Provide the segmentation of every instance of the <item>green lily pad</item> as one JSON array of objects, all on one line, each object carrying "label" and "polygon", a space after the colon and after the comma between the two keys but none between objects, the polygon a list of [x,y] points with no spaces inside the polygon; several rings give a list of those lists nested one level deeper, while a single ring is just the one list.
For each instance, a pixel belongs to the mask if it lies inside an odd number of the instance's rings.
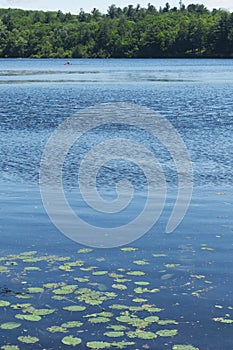
[{"label": "green lily pad", "polygon": [[149,262],[145,260],[134,260],[133,263],[139,265],[144,265],[149,264]]},{"label": "green lily pad", "polygon": [[134,298],[132,301],[136,303],[142,303],[147,301],[147,299],[141,298]]},{"label": "green lily pad", "polygon": [[21,325],[21,323],[12,322],[8,322],[6,323],[2,323],[0,326],[1,329],[8,330],[12,330],[20,327]]},{"label": "green lily pad", "polygon": [[160,308],[148,306],[143,305],[143,309],[144,309],[149,312],[151,313],[156,312],[157,313],[162,311],[165,310]]},{"label": "green lily pad", "polygon": [[21,342],[28,344],[33,344],[39,341],[40,340],[36,337],[34,337],[27,335],[29,336],[19,336],[17,339]]},{"label": "green lily pad", "polygon": [[131,317],[129,316],[122,316],[124,315],[116,317],[116,320],[120,322],[127,323],[129,323],[131,321]]},{"label": "green lily pad", "polygon": [[94,276],[100,276],[105,275],[109,272],[107,271],[96,271],[92,273]]},{"label": "green lily pad", "polygon": [[119,349],[124,349],[128,346],[132,346],[135,345],[135,342],[130,342],[124,341],[116,342],[115,340],[113,344],[112,342],[112,346],[117,347]]},{"label": "green lily pad", "polygon": [[113,329],[115,331],[122,331],[126,330],[126,327],[122,325],[111,325],[106,327],[109,329]]},{"label": "green lily pad", "polygon": [[164,254],[152,254],[153,257],[165,257],[168,255]]},{"label": "green lily pad", "polygon": [[158,323],[160,325],[166,325],[171,324],[175,325],[179,324],[177,321],[173,320],[159,320]]},{"label": "green lily pad", "polygon": [[15,318],[19,319],[24,320],[35,322],[42,320],[40,319],[42,318],[38,315],[28,314],[17,314],[16,313]]},{"label": "green lily pad", "polygon": [[52,327],[48,327],[47,330],[48,331],[52,333],[64,333],[68,330],[66,328],[59,326],[50,326]]},{"label": "green lily pad", "polygon": [[144,281],[135,281],[134,284],[141,286],[149,285],[151,283]]},{"label": "green lily pad", "polygon": [[60,288],[53,290],[53,293],[57,295],[57,294],[60,295],[72,294],[77,288],[79,286],[75,285],[65,285],[67,286],[63,286]]},{"label": "green lily pad", "polygon": [[21,309],[30,307],[31,305],[30,303],[26,303],[18,304],[20,303],[16,304],[12,304],[10,307],[16,310],[20,310]]},{"label": "green lily pad", "polygon": [[99,341],[90,341],[92,342],[88,342],[87,341],[86,346],[93,349],[100,349],[109,348],[112,344],[107,342]]},{"label": "green lily pad", "polygon": [[170,268],[172,268],[180,266],[180,264],[165,264],[165,267]]},{"label": "green lily pad", "polygon": [[149,316],[144,319],[146,322],[153,323],[157,323],[159,321],[159,317],[157,316]]},{"label": "green lily pad", "polygon": [[138,248],[130,247],[125,247],[121,248],[121,251],[125,252],[129,252],[138,250]]},{"label": "green lily pad", "polygon": [[106,317],[96,317],[94,318],[89,318],[88,321],[95,324],[100,323],[105,323],[110,321],[110,318]]},{"label": "green lily pad", "polygon": [[162,337],[170,337],[174,336],[178,334],[178,330],[175,329],[171,330],[166,329],[164,330],[160,330],[156,332],[156,334]]},{"label": "green lily pad", "polygon": [[7,267],[3,266],[0,266],[0,273],[8,273],[10,271]]},{"label": "green lily pad", "polygon": [[89,248],[82,248],[77,251],[79,253],[88,253],[93,251],[93,249]]},{"label": "green lily pad", "polygon": [[49,283],[43,284],[43,287],[50,289],[53,289],[64,286],[65,285],[62,281],[61,283]]},{"label": "green lily pad", "polygon": [[74,312],[79,311],[83,311],[87,308],[84,306],[76,305],[73,305],[69,306],[63,307],[64,310]]},{"label": "green lily pad", "polygon": [[105,332],[104,334],[105,336],[114,338],[115,337],[122,337],[124,336],[124,332],[122,331],[108,331],[110,332]]},{"label": "green lily pad", "polygon": [[39,287],[31,287],[27,288],[27,291],[30,293],[43,293],[44,291],[44,289]]},{"label": "green lily pad", "polygon": [[75,337],[71,336],[67,336],[65,337],[61,340],[63,344],[73,346],[79,345],[82,341],[82,339]]},{"label": "green lily pad", "polygon": [[3,345],[2,347],[1,345],[1,350],[20,350],[20,348],[16,345]]},{"label": "green lily pad", "polygon": [[172,350],[199,350],[199,348],[195,347],[194,347],[191,345],[174,345],[172,348]]},{"label": "green lily pad", "polygon": [[89,281],[89,278],[87,278],[75,277],[74,280],[78,282],[84,283]]},{"label": "green lily pad", "polygon": [[134,331],[136,332],[128,332],[127,334],[129,338],[138,338],[147,340],[152,339],[158,338],[157,337],[157,335],[155,333],[146,331],[138,330]]},{"label": "green lily pad", "polygon": [[108,307],[112,309],[121,310],[128,309],[129,307],[125,305],[119,304],[113,304]]},{"label": "green lily pad", "polygon": [[233,319],[227,319],[220,317],[218,318],[214,318],[212,319],[216,322],[219,322],[227,324],[229,324],[233,323]]},{"label": "green lily pad", "polygon": [[32,296],[25,294],[21,293],[23,294],[19,294],[15,295],[16,298],[21,299],[28,299],[32,298]]},{"label": "green lily pad", "polygon": [[127,288],[127,286],[120,284],[113,284],[112,287],[116,289],[122,290],[126,290]]},{"label": "green lily pad", "polygon": [[82,322],[78,321],[71,321],[61,324],[61,327],[64,328],[73,328],[80,327],[84,324]]},{"label": "green lily pad", "polygon": [[24,270],[25,271],[38,271],[42,270],[38,267],[30,266],[29,267],[25,267]]},{"label": "green lily pad", "polygon": [[10,302],[4,300],[0,300],[0,307],[5,307],[10,305]]},{"label": "green lily pad", "polygon": [[145,275],[145,272],[141,271],[131,271],[127,272],[128,275],[137,276],[141,276]]}]

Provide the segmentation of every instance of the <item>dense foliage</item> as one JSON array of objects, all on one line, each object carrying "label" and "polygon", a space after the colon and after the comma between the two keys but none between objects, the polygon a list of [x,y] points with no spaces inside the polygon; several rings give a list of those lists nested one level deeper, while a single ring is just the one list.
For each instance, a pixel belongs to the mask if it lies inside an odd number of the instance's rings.
[{"label": "dense foliage", "polygon": [[86,13],[82,10],[76,15],[60,12],[27,11],[16,9],[0,9],[0,57],[128,57],[233,57],[233,14],[223,10],[214,10],[210,11],[203,5],[190,4],[186,8],[183,4],[180,9],[170,7],[168,3],[158,10],[150,4],[145,8],[130,5],[122,9],[114,5],[110,6],[106,14],[101,14],[96,8],[90,13]]}]

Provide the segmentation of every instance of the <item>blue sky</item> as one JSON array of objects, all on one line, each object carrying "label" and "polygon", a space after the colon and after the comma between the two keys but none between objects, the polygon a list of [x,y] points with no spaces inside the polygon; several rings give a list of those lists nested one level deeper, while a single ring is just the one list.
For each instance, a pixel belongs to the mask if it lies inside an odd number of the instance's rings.
[{"label": "blue sky", "polygon": [[[169,2],[171,6],[178,6],[179,0],[157,0],[152,1],[148,0],[84,0],[0,0],[0,7],[5,8],[18,8],[29,9],[52,10],[56,10],[60,9],[64,12],[78,13],[81,7],[88,12],[89,12],[95,7],[101,10],[101,12],[106,12],[107,8],[112,4],[117,4],[115,5],[121,7],[126,6],[129,4],[137,5],[139,2],[141,6],[146,7],[149,2],[158,8],[161,6],[163,7],[167,1]],[[187,5],[191,3],[202,3],[210,9],[213,8],[224,8],[229,10],[233,12],[233,1],[231,0],[183,0],[183,4]]]}]

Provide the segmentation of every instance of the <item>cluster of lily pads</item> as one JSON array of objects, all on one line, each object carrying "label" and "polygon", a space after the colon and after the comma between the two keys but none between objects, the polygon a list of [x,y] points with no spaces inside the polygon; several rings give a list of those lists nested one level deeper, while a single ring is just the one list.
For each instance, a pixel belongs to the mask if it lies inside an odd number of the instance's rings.
[{"label": "cluster of lily pads", "polygon": [[[5,277],[8,282],[7,288],[0,285],[0,309],[1,315],[0,328],[2,335],[1,350],[15,350],[24,348],[25,344],[38,344],[38,348],[47,346],[51,348],[66,346],[88,349],[126,349],[138,349],[144,347],[153,349],[156,342],[170,339],[171,349],[176,350],[198,350],[196,346],[185,344],[176,344],[175,338],[179,333],[180,320],[167,318],[164,314],[166,310],[158,305],[164,284],[168,280],[173,278],[173,274],[170,270],[178,268],[180,264],[176,263],[163,263],[164,268],[160,272],[161,286],[154,286],[152,281],[147,278],[147,272],[138,268],[154,262],[144,259],[138,259],[135,255],[137,248],[121,248],[120,254],[131,252],[129,267],[119,267],[110,271],[106,269],[106,259],[102,257],[95,257],[96,265],[90,265],[92,249],[85,248],[78,250],[76,258],[46,255],[40,256],[34,251],[24,252],[18,255],[10,255],[0,258],[0,274]],[[194,296],[199,296],[207,287],[195,290],[195,282],[203,283],[207,286],[211,283],[205,280],[205,276],[197,275],[191,275],[194,290],[190,288],[190,293]],[[213,321],[228,323],[233,322],[229,317],[215,317]],[[151,258],[165,258],[166,254],[153,254]],[[41,340],[39,334],[44,334]],[[36,324],[36,328],[31,325]],[[14,338],[14,344],[11,343]]]}]

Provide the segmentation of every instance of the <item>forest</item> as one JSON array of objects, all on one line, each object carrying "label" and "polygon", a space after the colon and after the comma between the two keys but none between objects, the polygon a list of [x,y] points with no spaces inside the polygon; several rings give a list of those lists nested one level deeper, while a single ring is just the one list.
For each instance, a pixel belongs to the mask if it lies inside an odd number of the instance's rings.
[{"label": "forest", "polygon": [[123,9],[112,4],[104,15],[96,7],[89,14],[81,10],[75,14],[61,12],[29,11],[17,9],[0,9],[0,58],[10,57],[15,58],[21,57],[40,58],[123,58],[201,57],[225,58],[233,57],[233,13],[220,9],[208,10],[204,5],[196,4],[171,8],[169,3],[158,9],[153,5],[149,3],[147,7],[129,5]]}]

